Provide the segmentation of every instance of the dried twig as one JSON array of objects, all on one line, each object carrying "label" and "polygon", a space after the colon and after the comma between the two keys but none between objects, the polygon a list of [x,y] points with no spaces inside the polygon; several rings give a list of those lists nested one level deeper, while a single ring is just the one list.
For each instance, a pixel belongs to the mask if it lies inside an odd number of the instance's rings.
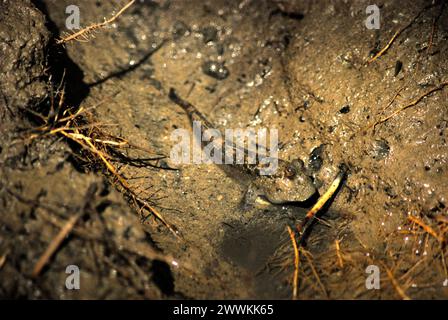
[{"label": "dried twig", "polygon": [[325,205],[332,197],[340,185],[346,173],[346,169],[342,168],[330,186],[327,190],[318,200],[310,210],[309,210],[301,224],[297,228],[300,234],[303,234],[305,228],[307,224],[315,218],[315,216]]},{"label": "dried twig", "polygon": [[111,18],[101,23],[99,23],[93,24],[74,33],[70,35],[60,39],[55,43],[60,44],[62,44],[67,43],[73,40],[78,40],[81,38],[87,40],[89,34],[94,31],[98,29],[102,28],[113,22],[129,8],[135,1],[136,0],[132,0],[121,9]]},{"label": "dried twig", "polygon": [[[299,264],[299,247],[303,239],[305,228],[308,224],[308,223],[314,219],[318,211],[322,209],[325,205],[332,197],[340,185],[344,176],[345,176],[346,170],[345,165],[341,170],[328,189],[318,200],[314,206],[309,210],[301,224],[297,227],[300,237],[298,242],[296,241],[294,233],[288,225],[288,230],[291,240],[293,244],[295,255],[294,267],[293,288],[293,299],[297,299],[297,295]],[[314,275],[318,281],[321,288],[326,295],[327,295],[326,291],[323,285],[320,281],[318,274],[311,262],[308,256],[306,256],[309,262],[311,268]]]},{"label": "dried twig", "polygon": [[32,273],[32,277],[37,277],[56,251],[67,236],[71,231],[80,217],[82,216],[83,212],[78,212],[69,219],[64,226],[57,235],[50,243],[43,255],[39,259],[34,268]]},{"label": "dried twig", "polygon": [[[146,258],[152,260],[157,260],[162,261],[166,263],[175,267],[178,267],[180,264],[173,256],[159,252],[146,244],[144,244],[133,242],[123,239],[118,239],[117,244],[124,250],[129,252]],[[99,236],[96,236],[100,231],[88,229],[74,226],[71,233],[82,238],[86,240],[102,242],[106,244],[107,240]],[[42,214],[43,218],[53,225],[59,228],[64,228],[65,224],[57,219],[52,215],[46,214]],[[187,266],[192,269],[188,264]]]}]

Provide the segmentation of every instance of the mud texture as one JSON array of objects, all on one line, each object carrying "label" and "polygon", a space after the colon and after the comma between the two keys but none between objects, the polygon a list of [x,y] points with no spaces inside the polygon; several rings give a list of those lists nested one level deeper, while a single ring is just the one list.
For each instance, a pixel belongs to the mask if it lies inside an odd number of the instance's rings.
[{"label": "mud texture", "polygon": [[[1,83],[0,136],[0,296],[10,298],[199,298],[212,299],[261,298],[290,299],[292,290],[293,250],[286,227],[299,224],[316,197],[305,203],[273,205],[261,201],[250,211],[240,210],[246,187],[214,165],[174,165],[168,158],[155,167],[134,163],[115,163],[131,185],[153,201],[165,219],[180,232],[178,238],[155,217],[143,217],[116,185],[109,171],[87,165],[81,150],[61,136],[51,135],[29,140],[25,132],[38,125],[32,111],[45,111],[53,87],[60,83],[64,69],[68,106],[91,108],[96,122],[106,124],[109,134],[121,137],[156,154],[169,155],[174,143],[169,137],[176,128],[190,128],[186,114],[167,97],[170,87],[175,89],[220,128],[278,128],[281,146],[280,157],[287,160],[302,159],[322,195],[345,163],[349,170],[343,185],[307,236],[301,256],[299,294],[300,299],[448,299],[448,277],[446,263],[448,171],[447,156],[448,86],[434,92],[382,123],[372,125],[448,80],[448,6],[441,1],[381,1],[381,29],[369,30],[365,25],[367,1],[202,1],[138,1],[109,27],[91,34],[88,42],[72,42],[60,47],[54,40],[65,34],[66,7],[74,1],[49,0],[41,1],[3,1],[0,16]],[[30,275],[34,265],[69,217],[83,209],[86,213],[37,280]],[[124,2],[78,0],[82,27],[100,21],[118,11]],[[74,264],[81,268],[81,290],[65,290],[66,266]],[[366,266],[379,266],[381,290],[366,289]],[[406,26],[382,57],[368,63],[389,41],[396,31]],[[176,266],[158,260],[155,253],[176,259]]]}]

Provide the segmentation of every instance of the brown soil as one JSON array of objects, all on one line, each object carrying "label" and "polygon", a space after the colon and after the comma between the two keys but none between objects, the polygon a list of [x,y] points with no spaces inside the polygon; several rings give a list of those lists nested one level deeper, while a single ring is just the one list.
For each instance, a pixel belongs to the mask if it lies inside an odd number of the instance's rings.
[{"label": "brown soil", "polygon": [[[375,123],[448,80],[448,9],[441,1],[429,6],[413,20],[430,1],[381,1],[381,29],[374,31],[365,27],[367,1],[203,1],[138,1],[110,27],[93,33],[88,42],[73,42],[61,47],[54,42],[65,31],[66,7],[74,2],[62,0],[28,1],[2,1],[0,13],[0,90],[0,298],[200,298],[212,299],[259,298],[290,299],[294,255],[286,227],[300,222],[311,203],[282,205],[259,204],[247,213],[239,209],[245,187],[213,165],[183,165],[176,168],[168,159],[151,166],[146,162],[114,163],[133,188],[141,190],[182,237],[177,237],[153,216],[144,220],[114,176],[97,161],[93,162],[76,144],[55,133],[30,140],[28,130],[40,125],[36,112],[48,114],[52,87],[58,87],[65,69],[65,107],[94,107],[88,121],[110,125],[103,130],[158,154],[169,155],[173,144],[170,135],[175,128],[189,128],[188,119],[182,110],[168,99],[169,88],[173,87],[221,128],[277,127],[282,147],[279,157],[287,159],[301,158],[312,172],[321,195],[328,188],[344,162],[350,171],[333,201],[313,227],[304,246],[310,255],[301,254],[299,299],[353,299],[448,298],[448,279],[446,264],[448,166],[447,128],[448,118],[448,85],[373,128]],[[87,211],[37,279],[30,276],[35,264],[68,218],[81,210]],[[78,0],[82,25],[99,22],[121,8],[110,1]],[[77,264],[81,270],[81,291],[65,290],[66,265]],[[366,290],[366,266],[374,264],[381,269],[381,290]],[[209,61],[223,62],[229,75],[213,77],[203,69]],[[368,65],[367,61],[386,45],[396,31],[413,21],[383,55]],[[154,250],[179,262],[177,267],[153,258]],[[145,153],[132,151],[129,156],[144,158]],[[409,216],[417,218],[425,228],[410,221]],[[401,94],[387,106],[399,89]]]}]

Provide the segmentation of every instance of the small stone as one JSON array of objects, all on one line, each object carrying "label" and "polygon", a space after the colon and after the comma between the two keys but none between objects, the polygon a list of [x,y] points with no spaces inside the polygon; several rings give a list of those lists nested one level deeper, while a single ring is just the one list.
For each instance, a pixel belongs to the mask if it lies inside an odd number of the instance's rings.
[{"label": "small stone", "polygon": [[176,21],[173,26],[172,31],[173,36],[177,39],[181,37],[186,36],[190,33],[190,29],[184,22],[180,21]]},{"label": "small stone", "polygon": [[303,104],[304,109],[306,110],[310,108],[311,104],[312,103],[308,100],[305,100]]},{"label": "small stone", "polygon": [[218,37],[218,29],[217,31],[216,27],[210,26],[208,27],[206,27],[201,30],[201,35],[202,33],[204,43],[215,42],[217,41]]},{"label": "small stone", "polygon": [[321,144],[321,145],[313,149],[310,154],[309,159],[309,166],[308,164],[309,169],[315,172],[319,171],[321,168],[323,163],[323,159],[322,157],[324,148],[324,144]]},{"label": "small stone", "polygon": [[346,114],[350,112],[350,106],[348,105],[346,105],[342,107],[339,111],[341,114]]},{"label": "small stone", "polygon": [[371,152],[374,159],[379,160],[386,158],[389,154],[390,150],[390,147],[387,141],[383,139],[379,140],[375,140],[373,144],[372,152]]},{"label": "small stone", "polygon": [[212,61],[207,61],[202,65],[202,69],[205,74],[218,80],[222,80],[226,79],[229,75],[230,74],[229,70],[225,67],[223,63]]},{"label": "small stone", "polygon": [[402,68],[403,64],[400,60],[397,60],[396,65],[395,63],[394,76],[396,77],[400,72]]}]

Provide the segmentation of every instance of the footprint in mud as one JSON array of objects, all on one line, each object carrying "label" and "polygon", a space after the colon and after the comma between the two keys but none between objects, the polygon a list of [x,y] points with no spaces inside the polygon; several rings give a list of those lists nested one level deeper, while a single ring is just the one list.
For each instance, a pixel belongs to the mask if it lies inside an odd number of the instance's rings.
[{"label": "footprint in mud", "polygon": [[269,260],[282,243],[287,239],[286,228],[286,221],[278,219],[261,217],[246,224],[239,221],[232,221],[225,224],[228,228],[221,244],[221,252],[222,256],[240,269],[242,273],[242,278],[246,280],[253,292],[253,298],[258,299],[290,299],[291,289],[287,282],[284,273],[276,275],[266,267]]}]

